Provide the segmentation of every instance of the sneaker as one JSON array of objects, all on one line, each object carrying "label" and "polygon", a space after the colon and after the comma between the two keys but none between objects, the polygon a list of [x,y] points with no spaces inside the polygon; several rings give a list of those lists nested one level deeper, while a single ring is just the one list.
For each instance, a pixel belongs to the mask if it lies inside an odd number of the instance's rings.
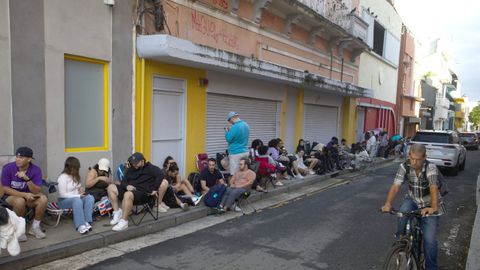
[{"label": "sneaker", "polygon": [[84,234],[88,233],[89,230],[87,226],[85,225],[80,225],[77,230],[80,234]]},{"label": "sneaker", "polygon": [[128,221],[123,219],[120,219],[116,225],[111,229],[114,231],[122,231],[128,228]]},{"label": "sneaker", "polygon": [[235,212],[241,212],[242,210],[239,206],[235,204],[234,209]]},{"label": "sneaker", "polygon": [[92,231],[92,225],[91,227],[90,223],[86,222],[85,225],[88,230],[88,231]]},{"label": "sneaker", "polygon": [[115,225],[119,222],[122,217],[123,213],[122,209],[118,209],[117,211],[113,211],[113,217],[111,221],[110,220],[110,225]]},{"label": "sneaker", "polygon": [[27,240],[27,238],[26,234],[23,234],[17,238],[19,242],[26,242]]},{"label": "sneaker", "polygon": [[28,232],[28,234],[35,236],[38,239],[42,239],[46,237],[45,233],[43,232],[42,231],[40,227],[34,227],[32,226]]},{"label": "sneaker", "polygon": [[162,201],[160,205],[161,207],[167,210],[168,210],[171,208],[168,206]]},{"label": "sneaker", "polygon": [[189,209],[189,205],[186,203],[182,203],[181,202],[180,207],[183,211],[188,211]]},{"label": "sneaker", "polygon": [[304,177],[300,174],[298,174],[294,177],[300,179],[304,179]]},{"label": "sneaker", "polygon": [[160,204],[160,205],[155,206],[151,209],[154,211],[157,211],[161,213],[165,213],[169,210],[165,208]]},{"label": "sneaker", "polygon": [[274,184],[278,186],[283,186],[284,184],[280,181],[278,181]]},{"label": "sneaker", "polygon": [[311,170],[310,169],[309,174],[312,175],[316,174],[315,171]]},{"label": "sneaker", "polygon": [[197,205],[201,202],[204,196],[204,194],[203,194],[199,196],[198,196],[196,201],[194,201],[194,204]]}]

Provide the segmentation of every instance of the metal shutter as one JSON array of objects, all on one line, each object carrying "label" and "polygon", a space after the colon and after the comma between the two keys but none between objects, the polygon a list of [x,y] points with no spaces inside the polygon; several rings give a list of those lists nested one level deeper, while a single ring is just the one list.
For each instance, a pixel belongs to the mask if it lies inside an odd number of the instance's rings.
[{"label": "metal shutter", "polygon": [[331,107],[315,105],[305,104],[304,125],[304,139],[312,142],[316,141],[317,142],[326,144],[334,136],[338,137],[338,107]]},{"label": "metal shutter", "polygon": [[278,104],[276,101],[247,98],[242,97],[208,93],[207,96],[207,111],[206,134],[206,151],[208,155],[214,157],[214,154],[219,152],[223,153],[227,148],[224,129],[228,124],[226,117],[229,111],[234,111],[238,113],[241,119],[245,121],[249,124],[250,128],[249,147],[253,139],[260,139],[266,144],[271,139],[278,137],[277,127],[278,115]]}]

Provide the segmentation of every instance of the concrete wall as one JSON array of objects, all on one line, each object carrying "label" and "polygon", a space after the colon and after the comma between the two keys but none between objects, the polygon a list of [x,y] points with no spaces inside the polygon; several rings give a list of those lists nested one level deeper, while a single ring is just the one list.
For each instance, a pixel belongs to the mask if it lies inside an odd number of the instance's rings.
[{"label": "concrete wall", "polygon": [[47,161],[46,156],[47,147],[46,142],[47,129],[46,131],[45,91],[46,87],[44,73],[45,75],[45,52],[43,19],[44,21],[44,5],[43,1],[10,1],[11,58],[13,123],[14,147],[25,145],[29,146],[34,150],[35,163],[39,165],[45,171]]},{"label": "concrete wall", "polygon": [[[45,72],[47,95],[46,93],[47,137],[48,174],[50,179],[55,180],[63,168],[64,159],[69,156],[74,156],[80,159],[82,166],[80,171],[83,179],[86,175],[87,168],[95,164],[99,158],[105,157],[112,161],[112,150],[98,152],[65,153],[65,111],[64,102],[65,98],[64,79],[64,54],[70,54],[112,62],[112,8],[101,1],[94,0],[78,1],[50,0],[45,2],[45,20],[44,24],[45,34]],[[111,110],[109,116],[109,130],[111,135]],[[110,82],[109,97],[111,97],[111,80]],[[112,65],[110,65],[110,76],[112,73]],[[126,144],[131,145],[131,141],[125,141]],[[112,141],[110,137],[110,150]],[[109,108],[113,108],[110,103]],[[131,61],[127,62],[131,65]],[[128,129],[128,121],[126,124]]]},{"label": "concrete wall", "polygon": [[113,9],[112,52],[112,62],[111,75],[112,81],[111,85],[112,111],[112,138],[111,143],[113,158],[113,166],[124,162],[133,151],[132,136],[132,98],[133,58],[132,15],[132,1],[116,1]]},{"label": "concrete wall", "polygon": [[0,0],[0,69],[2,72],[2,76],[0,76],[0,150],[0,154],[13,154],[14,150],[13,143],[13,133],[12,110],[11,66],[10,31],[9,0]]}]

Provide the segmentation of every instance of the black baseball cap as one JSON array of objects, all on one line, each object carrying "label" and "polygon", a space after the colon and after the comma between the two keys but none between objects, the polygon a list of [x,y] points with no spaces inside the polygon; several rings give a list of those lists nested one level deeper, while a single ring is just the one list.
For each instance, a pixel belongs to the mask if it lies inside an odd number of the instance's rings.
[{"label": "black baseball cap", "polygon": [[145,159],[142,153],[138,152],[134,152],[136,153],[132,154],[128,160],[132,165],[137,165],[140,161],[145,160]]},{"label": "black baseball cap", "polygon": [[31,148],[24,146],[20,147],[19,147],[16,152],[16,156],[19,156],[33,158],[33,150]]}]

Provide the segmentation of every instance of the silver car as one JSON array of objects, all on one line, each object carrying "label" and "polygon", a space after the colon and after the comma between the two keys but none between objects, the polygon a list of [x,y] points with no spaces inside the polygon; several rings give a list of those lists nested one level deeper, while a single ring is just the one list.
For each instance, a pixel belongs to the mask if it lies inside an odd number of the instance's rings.
[{"label": "silver car", "polygon": [[451,131],[419,130],[415,135],[410,142],[410,144],[417,143],[425,145],[427,150],[427,160],[437,165],[438,166],[447,168],[452,175],[457,175],[459,170],[464,170],[466,159],[466,150],[459,138],[457,132]]}]

